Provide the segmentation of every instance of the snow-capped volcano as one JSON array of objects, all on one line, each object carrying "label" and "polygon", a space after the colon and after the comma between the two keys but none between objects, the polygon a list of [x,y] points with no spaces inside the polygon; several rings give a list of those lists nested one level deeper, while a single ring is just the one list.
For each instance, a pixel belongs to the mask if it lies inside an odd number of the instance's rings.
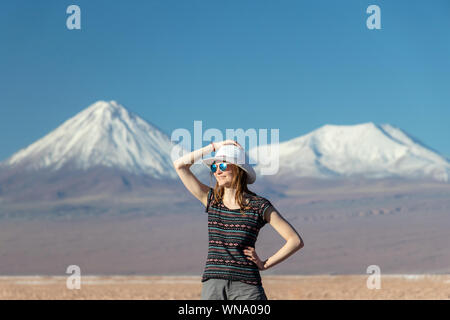
[{"label": "snow-capped volcano", "polygon": [[168,136],[157,128],[126,109],[115,101],[99,101],[91,105],[63,123],[57,128],[36,142],[12,155],[1,165],[14,167],[19,166],[27,170],[35,170],[46,168],[54,171],[66,166],[75,169],[85,169],[97,166],[113,167],[137,174],[148,174],[156,178],[176,178],[170,155],[174,145]]},{"label": "snow-capped volcano", "polygon": [[[445,157],[427,147],[400,129],[388,124],[377,125],[370,122],[356,125],[325,125],[307,134],[279,144],[277,152],[270,152],[269,146],[260,146],[249,151],[249,156],[260,163],[254,167],[259,175],[267,175],[267,166],[277,167],[269,175],[280,177],[314,177],[321,178],[362,176],[368,178],[401,177],[414,178],[428,178],[448,182],[450,175],[450,163]],[[47,169],[53,172],[63,168],[84,170],[100,166],[116,169],[134,174],[143,174],[160,179],[176,180],[177,176],[172,164],[174,154],[181,155],[181,147],[171,142],[169,137],[155,126],[147,122],[114,101],[98,101],[63,123],[57,128],[36,142],[14,154],[0,165],[9,168],[20,168],[20,172]],[[208,170],[202,165],[191,167],[195,175],[206,174]]]},{"label": "snow-capped volcano", "polygon": [[[429,178],[441,181],[448,182],[450,175],[450,164],[445,157],[427,147],[400,129],[388,124],[377,125],[371,122],[355,125],[325,125],[307,134],[279,144],[277,152],[271,152],[269,145],[257,147],[250,151],[250,156],[260,163],[264,156],[271,160],[264,159],[266,163],[274,163],[278,161],[278,168],[277,175],[288,175],[292,177],[320,177],[318,178],[361,176],[369,178],[397,177],[418,178]],[[261,174],[261,170],[270,166],[260,164],[256,166],[257,172]]]}]

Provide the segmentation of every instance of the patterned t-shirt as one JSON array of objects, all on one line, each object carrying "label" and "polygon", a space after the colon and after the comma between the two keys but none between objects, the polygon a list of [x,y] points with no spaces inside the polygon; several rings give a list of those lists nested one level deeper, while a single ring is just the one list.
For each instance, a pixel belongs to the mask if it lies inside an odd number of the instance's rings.
[{"label": "patterned t-shirt", "polygon": [[248,259],[243,250],[245,246],[255,247],[255,243],[260,230],[267,222],[264,219],[264,213],[271,205],[270,201],[260,196],[250,195],[250,202],[247,204],[252,207],[241,214],[240,209],[230,209],[226,208],[222,201],[215,201],[213,193],[213,189],[209,188],[207,204],[205,211],[208,213],[208,234],[209,242],[207,260],[202,278],[202,282],[212,278],[219,279],[224,279],[242,282],[255,285],[261,285],[261,279],[258,267],[254,262]]}]

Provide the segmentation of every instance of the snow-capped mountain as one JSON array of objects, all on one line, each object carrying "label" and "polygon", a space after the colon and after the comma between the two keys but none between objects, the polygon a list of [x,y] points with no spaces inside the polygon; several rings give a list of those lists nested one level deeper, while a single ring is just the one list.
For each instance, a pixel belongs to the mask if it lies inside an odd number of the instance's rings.
[{"label": "snow-capped mountain", "polygon": [[[175,155],[182,155],[181,146],[173,143],[165,133],[114,101],[98,101],[80,112],[34,143],[16,153],[0,164],[1,168],[9,170],[8,181],[2,188],[19,191],[21,184],[16,182],[16,189],[12,189],[12,182],[17,181],[15,173],[37,172],[44,171],[63,173],[67,171],[62,169],[86,170],[99,167],[117,170],[120,176],[124,173],[147,176],[166,181],[178,181],[172,163]],[[423,144],[400,129],[388,124],[377,125],[371,122],[355,125],[325,125],[307,134],[279,144],[270,152],[270,146],[259,146],[249,151],[249,156],[259,163],[254,167],[260,176],[295,177],[312,177],[321,178],[362,176],[368,178],[401,177],[414,178],[428,178],[448,182],[450,175],[450,163],[446,158]],[[198,161],[191,169],[205,183],[214,183],[210,179],[208,169]],[[135,179],[122,177],[120,181]],[[64,180],[63,175],[59,174],[58,180]],[[70,186],[64,182],[67,186],[65,190],[70,190]],[[47,181],[56,181],[54,177]],[[130,183],[123,182],[126,187]],[[27,183],[31,191],[31,184]]]},{"label": "snow-capped mountain", "polygon": [[[270,145],[256,147],[250,151],[250,156],[258,161],[256,168],[258,173],[264,175],[261,170],[267,170],[270,163],[279,163],[276,175],[282,176],[287,175],[291,177],[316,177],[320,178],[362,176],[368,178],[399,177],[414,178],[429,178],[445,182],[449,182],[450,172],[450,164],[445,157],[434,151],[400,129],[388,124],[378,125],[370,122],[356,125],[325,125],[307,134],[279,144],[271,151]],[[261,164],[264,160],[266,164]]]},{"label": "snow-capped mountain", "polygon": [[14,154],[8,159],[4,161],[3,166],[15,167],[19,166],[26,170],[33,171],[45,168],[55,171],[64,167],[83,170],[97,166],[104,166],[118,169],[137,174],[147,174],[156,178],[175,178],[171,157],[172,148],[176,147],[167,135],[157,128],[126,109],[115,101],[98,101],[80,112],[60,125],[41,139]]}]

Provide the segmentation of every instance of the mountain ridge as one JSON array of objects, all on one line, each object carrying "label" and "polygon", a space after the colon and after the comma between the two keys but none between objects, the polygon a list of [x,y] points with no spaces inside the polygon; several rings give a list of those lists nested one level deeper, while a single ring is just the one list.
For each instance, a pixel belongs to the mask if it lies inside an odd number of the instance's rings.
[{"label": "mountain ridge", "polygon": [[[450,164],[444,156],[432,150],[415,137],[409,135],[402,130],[389,124],[375,124],[371,122],[353,125],[336,125],[326,124],[302,136],[278,144],[279,175],[294,177],[312,177],[325,178],[359,176],[365,176],[370,178],[395,177],[426,178],[430,176],[439,181],[449,182]],[[253,148],[250,152],[252,158],[258,159],[265,154],[271,163],[276,162],[277,153],[269,151],[271,144]],[[265,166],[257,164],[257,171],[261,174]]]},{"label": "mountain ridge", "polygon": [[[14,168],[27,171],[49,168],[53,171],[64,169],[85,170],[99,165],[113,168],[133,174],[149,175],[155,178],[175,180],[178,178],[172,164],[172,154],[181,154],[182,147],[172,142],[167,134],[155,125],[144,120],[115,101],[97,101],[65,121],[59,126],[40,139],[15,153],[0,164],[0,168],[7,170]],[[362,124],[346,125],[325,124],[306,134],[278,144],[279,154],[268,154],[269,160],[279,160],[279,170],[270,176],[264,176],[261,162],[254,166],[259,176],[268,179],[286,176],[293,178],[305,177],[334,178],[361,176],[371,178],[394,177],[431,178],[449,183],[450,171],[449,159],[422,143],[419,139],[388,123],[376,124],[371,121]],[[206,179],[207,168],[198,161],[192,168],[193,173]],[[250,158],[259,159],[259,152],[267,152],[269,145],[255,147],[249,151]]]},{"label": "mountain ridge", "polygon": [[75,169],[85,169],[97,165],[102,165],[119,168],[134,173],[143,173],[162,178],[175,178],[175,174],[171,168],[170,153],[174,146],[170,139],[165,133],[114,101],[107,102],[103,101],[98,101],[62,123],[62,124],[42,138],[15,153],[3,162],[3,166],[20,166],[26,170],[37,170],[49,167],[56,171],[69,163]]}]

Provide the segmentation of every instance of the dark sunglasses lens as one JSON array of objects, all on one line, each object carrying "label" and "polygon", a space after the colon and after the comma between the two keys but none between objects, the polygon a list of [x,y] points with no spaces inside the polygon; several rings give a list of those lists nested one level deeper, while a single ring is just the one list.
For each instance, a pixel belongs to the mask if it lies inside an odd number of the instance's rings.
[{"label": "dark sunglasses lens", "polygon": [[217,168],[217,165],[216,164],[212,164],[211,166],[211,170],[213,173],[216,172]]},{"label": "dark sunglasses lens", "polygon": [[227,164],[225,163],[221,163],[219,166],[221,171],[225,171],[227,168]]}]

